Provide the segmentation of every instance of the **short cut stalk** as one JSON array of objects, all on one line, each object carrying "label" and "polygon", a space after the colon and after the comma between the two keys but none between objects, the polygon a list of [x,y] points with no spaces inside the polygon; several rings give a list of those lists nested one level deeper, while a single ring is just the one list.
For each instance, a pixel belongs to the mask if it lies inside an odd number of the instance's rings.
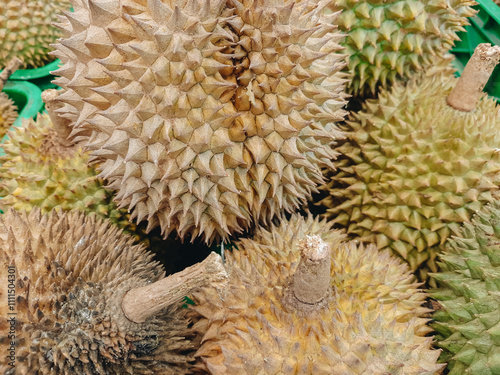
[{"label": "short cut stalk", "polygon": [[72,130],[69,124],[69,120],[64,119],[57,115],[56,110],[60,108],[63,105],[57,101],[59,94],[58,90],[54,89],[49,89],[42,92],[42,100],[44,101],[46,109],[52,122],[61,144],[66,147],[70,147],[74,144],[70,139],[70,135]]},{"label": "short cut stalk", "polygon": [[488,43],[484,43],[477,46],[472,56],[468,62],[459,80],[447,98],[448,105],[457,110],[467,112],[474,110],[481,95],[483,90],[500,58],[500,47],[496,46],[492,46]]},{"label": "short cut stalk", "polygon": [[325,305],[331,295],[331,250],[328,245],[318,235],[313,236],[307,236],[299,242],[299,249],[301,253],[301,260],[289,284],[285,289],[284,296],[284,302],[291,308],[304,312],[309,312],[320,308]]},{"label": "short cut stalk", "polygon": [[2,91],[7,81],[10,77],[20,66],[22,62],[19,58],[15,57],[7,63],[7,65],[0,74],[0,91]]}]

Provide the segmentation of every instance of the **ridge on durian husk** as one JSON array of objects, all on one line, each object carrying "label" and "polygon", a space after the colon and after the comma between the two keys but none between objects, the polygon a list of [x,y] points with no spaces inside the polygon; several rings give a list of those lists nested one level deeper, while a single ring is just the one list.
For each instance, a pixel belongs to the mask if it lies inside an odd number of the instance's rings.
[{"label": "ridge on durian husk", "polygon": [[364,96],[377,93],[380,88],[388,88],[398,80],[407,80],[420,71],[429,69],[450,50],[459,38],[456,32],[465,31],[464,26],[469,24],[467,19],[477,12],[470,7],[477,4],[474,0],[392,0],[388,1],[370,0],[333,0],[329,6],[330,11],[341,12],[337,22],[339,29],[347,35],[342,43],[349,58],[348,68],[352,78],[348,86],[348,91],[356,96]]},{"label": "ridge on durian husk", "polygon": [[459,233],[459,227],[464,222],[468,222],[474,213],[486,204],[500,196],[500,109],[494,100],[484,95],[473,112],[461,112],[453,109],[446,104],[446,98],[458,80],[450,73],[421,75],[409,81],[407,85],[395,84],[391,91],[381,91],[378,100],[368,100],[361,111],[352,115],[347,127],[347,141],[337,149],[343,155],[336,163],[337,170],[326,187],[330,195],[320,202],[328,208],[327,216],[340,226],[347,228],[348,233],[364,241],[376,243],[379,249],[390,249],[408,262],[412,270],[417,271],[421,281],[428,281],[427,272],[437,272],[436,257],[449,236]]},{"label": "ridge on durian husk", "polygon": [[0,95],[0,138],[1,140],[7,131],[12,125],[16,119],[18,115],[17,108],[14,103],[3,91]]},{"label": "ridge on durian husk", "polygon": [[53,60],[49,53],[51,51],[50,44],[55,42],[63,33],[50,23],[58,21],[58,16],[62,13],[71,9],[70,0],[0,0],[0,70],[3,69],[12,58],[16,57],[20,58],[22,62],[21,69],[31,69],[40,67]]},{"label": "ridge on durian husk", "polygon": [[332,144],[343,136],[334,123],[343,119],[345,73],[339,73],[345,65],[345,55],[338,53],[341,48],[337,43],[341,36],[332,24],[335,16],[323,14],[327,1],[313,1],[181,0],[174,2],[124,0],[121,5],[101,0],[73,0],[74,11],[61,26],[65,34],[53,53],[65,63],[55,74],[62,76],[54,81],[64,89],[60,99],[65,106],[58,112],[74,124],[73,135],[79,136],[81,131],[94,131],[87,143],[95,160],[102,162],[100,176],[109,181],[109,187],[118,190],[117,201],[120,207],[127,207],[137,221],[147,220],[149,229],[160,226],[165,236],[174,229],[181,238],[200,237],[208,243],[248,229],[254,222],[267,221],[282,210],[291,211],[299,207],[323,180],[320,168],[328,168],[336,156]]},{"label": "ridge on durian husk", "polygon": [[[202,344],[196,355],[200,360],[199,368],[212,374],[308,374],[349,375],[359,374],[382,375],[437,374],[443,365],[435,364],[440,352],[431,349],[432,337],[423,337],[431,331],[426,325],[427,320],[420,317],[430,310],[421,306],[426,297],[406,265],[386,252],[378,252],[374,246],[365,247],[352,242],[342,243],[346,236],[332,229],[330,224],[311,217],[306,218],[293,214],[289,221],[284,220],[268,229],[258,228],[253,239],[242,239],[233,251],[227,254],[226,265],[230,279],[224,289],[206,288],[193,294],[195,305],[191,308],[204,317],[193,327],[203,335]],[[331,248],[331,277],[332,297],[321,310],[305,314],[291,310],[282,302],[282,294],[300,259],[297,243],[307,235],[319,235]]]},{"label": "ridge on durian husk", "polygon": [[496,201],[484,207],[473,217],[470,223],[465,223],[461,229],[460,234],[449,239],[443,253],[439,255],[441,272],[430,275],[438,282],[439,288],[430,291],[432,297],[438,300],[441,307],[434,315],[433,328],[438,332],[436,345],[444,350],[441,360],[448,363],[449,375],[468,374],[472,375],[495,374],[500,371],[500,301],[499,297],[500,253],[499,243],[500,235],[500,203]]},{"label": "ridge on durian husk", "polygon": [[47,213],[54,209],[60,209],[65,211],[76,209],[87,213],[94,212],[100,216],[108,219],[121,228],[132,234],[138,235],[140,240],[145,240],[145,234],[137,230],[137,226],[128,220],[129,216],[126,210],[117,208],[113,200],[113,191],[105,188],[102,179],[98,178],[96,168],[88,164],[89,154],[83,151],[83,145],[77,144],[67,147],[61,144],[58,134],[48,114],[39,114],[36,120],[30,119],[23,119],[22,126],[14,128],[8,132],[8,138],[2,145],[5,154],[0,157],[0,209],[6,211],[10,206],[18,211],[24,210],[29,212],[35,207],[39,207],[43,213]]},{"label": "ridge on durian husk", "polygon": [[1,300],[7,302],[8,266],[15,268],[16,299],[13,307],[16,313],[15,368],[7,364],[8,348],[11,340],[7,338],[9,329],[7,303],[0,304],[0,348],[4,354],[0,359],[0,372],[5,375],[50,374],[152,374],[171,375],[187,373],[193,347],[192,336],[184,309],[174,306],[161,315],[142,323],[134,323],[126,318],[120,307],[124,294],[132,288],[144,286],[163,278],[164,272],[142,245],[133,245],[133,238],[123,233],[115,226],[93,214],[89,215],[74,211],[70,213],[54,211],[47,215],[42,215],[37,207],[29,214],[16,212],[12,209],[0,216],[0,264],[4,271],[0,275],[0,280],[6,287],[0,291]]}]

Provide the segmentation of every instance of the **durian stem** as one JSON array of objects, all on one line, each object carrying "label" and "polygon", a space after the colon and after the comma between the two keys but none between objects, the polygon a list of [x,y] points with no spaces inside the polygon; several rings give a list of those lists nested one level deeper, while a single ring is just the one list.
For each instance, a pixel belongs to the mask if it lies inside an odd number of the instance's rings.
[{"label": "durian stem", "polygon": [[7,65],[0,74],[0,91],[2,91],[7,81],[10,77],[20,66],[22,62],[19,58],[15,57],[7,63]]},{"label": "durian stem", "polygon": [[478,45],[463,71],[462,75],[453,89],[447,98],[448,105],[457,110],[467,112],[474,110],[481,95],[483,90],[500,58],[500,47],[496,46],[492,46],[488,43],[484,43]]},{"label": "durian stem", "polygon": [[299,247],[301,254],[301,259],[289,285],[285,288],[284,302],[293,308],[304,312],[308,312],[316,309],[322,307],[327,300],[331,293],[331,277],[330,273],[331,267],[331,251],[329,247],[318,235],[313,236],[308,236],[299,242]]},{"label": "durian stem", "polygon": [[205,286],[225,282],[228,277],[220,256],[213,251],[205,260],[173,275],[169,276],[150,285],[129,290],[125,295],[122,302],[122,309],[126,317],[133,322],[140,323],[157,314],[169,306],[180,301],[187,295],[195,290]]},{"label": "durian stem", "polygon": [[58,90],[54,89],[49,89],[42,92],[42,99],[45,103],[45,107],[53,124],[55,130],[58,135],[59,141],[63,146],[68,147],[72,146],[73,142],[69,138],[72,129],[69,125],[69,121],[58,116],[56,110],[62,106],[57,100],[59,94]]}]

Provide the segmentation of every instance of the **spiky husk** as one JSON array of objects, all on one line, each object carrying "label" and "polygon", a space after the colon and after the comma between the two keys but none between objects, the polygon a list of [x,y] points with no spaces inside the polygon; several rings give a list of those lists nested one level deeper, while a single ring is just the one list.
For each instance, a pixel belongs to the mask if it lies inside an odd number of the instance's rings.
[{"label": "spiky husk", "polygon": [[65,105],[60,112],[76,124],[72,134],[92,130],[89,146],[95,159],[103,162],[100,175],[110,182],[110,187],[119,190],[117,197],[120,207],[128,207],[138,222],[147,218],[150,228],[160,226],[165,235],[174,228],[182,238],[199,236],[208,242],[248,228],[254,221],[271,219],[278,211],[295,209],[313,192],[322,180],[320,168],[329,166],[336,155],[331,144],[343,136],[334,123],[343,118],[345,76],[339,72],[345,65],[345,56],[338,53],[340,35],[331,24],[333,17],[322,13],[325,2],[263,1],[185,0],[177,2],[126,0],[121,4],[100,0],[73,0],[75,10],[63,24],[64,36],[57,45],[55,54],[64,62],[56,82],[65,90],[60,99]]},{"label": "spiky husk", "polygon": [[462,27],[468,24],[467,18],[477,13],[470,7],[477,3],[471,0],[392,0],[388,1],[370,0],[335,0],[330,5],[331,11],[343,11],[337,20],[339,28],[348,35],[342,44],[349,57],[349,71],[353,76],[348,88],[355,95],[374,94],[380,87],[389,88],[394,81],[410,79],[417,71],[428,69],[447,53],[458,39],[457,32],[466,30]]},{"label": "spiky husk", "polygon": [[119,210],[113,200],[113,191],[104,188],[102,180],[97,177],[98,173],[94,167],[88,165],[89,154],[82,150],[82,146],[76,145],[68,147],[61,145],[56,131],[48,114],[39,114],[36,121],[29,119],[24,119],[21,127],[14,128],[8,134],[8,138],[2,145],[5,155],[0,156],[0,209],[6,211],[9,207],[29,212],[35,207],[39,207],[43,213],[47,213],[54,209],[70,210],[75,209],[89,213],[94,211],[100,216],[109,219],[120,227],[132,230],[135,226],[127,220],[127,210]]},{"label": "spiky husk", "polygon": [[[194,310],[205,317],[195,324],[195,328],[204,334],[203,343],[196,355],[202,360],[201,368],[206,369],[212,374],[326,374],[331,375],[362,374],[436,374],[442,366],[435,364],[440,352],[430,349],[432,337],[424,337],[430,330],[425,324],[427,319],[419,317],[429,310],[421,306],[426,295],[418,286],[406,265],[386,252],[381,253],[373,246],[359,246],[353,242],[341,243],[345,236],[331,229],[331,225],[310,216],[306,219],[294,214],[289,221],[285,220],[267,230],[259,228],[253,239],[244,239],[237,243],[237,249],[227,255],[226,264],[231,279],[223,291],[208,287],[194,294]],[[282,301],[283,288],[291,277],[300,259],[297,243],[306,235],[320,235],[332,248],[331,269],[333,297],[322,310],[306,315],[289,309]]]},{"label": "spiky husk", "polygon": [[57,16],[64,11],[69,11],[71,7],[70,0],[0,0],[0,69],[3,69],[12,58],[17,57],[22,61],[21,69],[35,68],[40,67],[53,60],[49,53],[52,50],[50,44],[55,42],[63,33],[50,23],[59,21]]},{"label": "spiky husk", "polygon": [[422,281],[428,281],[427,271],[437,272],[436,257],[451,234],[458,234],[461,223],[469,221],[473,214],[487,203],[500,196],[500,108],[493,99],[483,97],[474,111],[466,113],[454,110],[446,104],[446,98],[457,81],[450,73],[415,78],[406,85],[396,83],[390,91],[381,91],[378,100],[368,100],[360,113],[353,114],[349,123],[348,141],[337,149],[344,155],[336,165],[338,169],[327,186],[331,194],[321,202],[328,208],[328,215],[352,235],[377,244],[379,249],[390,249],[408,262],[412,270],[418,270]]},{"label": "spiky husk", "polygon": [[500,247],[500,204],[496,201],[480,210],[472,219],[470,223],[465,223],[461,229],[460,234],[448,240],[446,248],[439,257],[441,272],[431,276],[438,281],[440,288],[431,292],[432,297],[438,299],[442,308],[435,313],[433,326],[437,332],[437,346],[444,349],[441,360],[448,363],[449,375],[469,374],[473,375],[494,374],[500,372],[500,298]]},{"label": "spiky husk", "polygon": [[0,139],[4,138],[3,137],[14,122],[18,116],[17,112],[17,108],[12,100],[4,93],[0,93]]},{"label": "spiky husk", "polygon": [[[0,360],[0,372],[7,375],[48,374],[185,374],[191,359],[187,354],[192,350],[191,334],[183,310],[175,307],[158,317],[141,324],[130,322],[122,313],[121,302],[124,294],[132,288],[146,285],[162,278],[165,273],[141,245],[133,245],[133,238],[120,232],[118,228],[92,214],[88,215],[77,212],[65,213],[54,211],[47,215],[41,215],[40,210],[35,208],[29,215],[11,210],[0,216],[0,263],[3,270],[0,280],[5,286],[0,292],[0,298],[4,301],[0,306],[0,348],[4,354]],[[15,303],[12,308],[16,314],[15,343],[15,368],[8,366],[6,354],[11,341],[6,337],[9,331],[7,298],[8,266],[15,268]]]}]

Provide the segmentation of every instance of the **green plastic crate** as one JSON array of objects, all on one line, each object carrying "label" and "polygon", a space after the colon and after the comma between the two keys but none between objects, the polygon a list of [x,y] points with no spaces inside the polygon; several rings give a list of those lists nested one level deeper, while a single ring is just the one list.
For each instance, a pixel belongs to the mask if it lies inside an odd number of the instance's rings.
[{"label": "green plastic crate", "polygon": [[[25,81],[8,81],[5,85],[2,91],[8,95],[14,102],[18,109],[19,117],[14,121],[13,127],[20,126],[23,118],[34,118],[42,109],[44,104],[41,97],[41,91],[35,84]],[[4,136],[0,143],[2,143],[8,136]],[[0,146],[0,155],[3,155],[3,150]]]},{"label": "green plastic crate", "polygon": [[[488,43],[500,46],[500,6],[496,5],[492,0],[476,0],[479,4],[474,7],[479,12],[468,21],[472,24],[466,27],[466,32],[461,32],[457,34],[461,39],[451,51],[455,56],[454,66],[458,71],[457,76],[461,74],[465,66],[472,55],[476,46],[482,43]],[[500,101],[500,63],[494,71],[485,88],[486,92]]]},{"label": "green plastic crate", "polygon": [[37,68],[33,69],[20,69],[16,71],[8,78],[12,81],[28,81],[34,84],[39,87],[42,91],[47,89],[59,87],[50,82],[55,78],[50,72],[58,69],[60,63],[61,63],[59,59],[57,59],[52,62],[42,67]]}]

